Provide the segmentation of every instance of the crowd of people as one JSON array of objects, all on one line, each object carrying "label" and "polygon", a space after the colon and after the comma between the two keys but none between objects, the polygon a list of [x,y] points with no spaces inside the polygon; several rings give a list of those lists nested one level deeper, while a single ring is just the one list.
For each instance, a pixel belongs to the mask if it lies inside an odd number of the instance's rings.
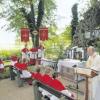
[{"label": "crowd of people", "polygon": [[31,48],[30,51],[27,47],[27,44],[25,44],[25,48],[24,48],[21,50],[22,54],[22,60],[25,59],[29,62],[30,65],[35,65],[36,63],[37,58],[38,59],[38,63],[40,63],[42,57],[43,59],[44,57],[44,48],[41,44],[39,47],[35,48]]},{"label": "crowd of people", "polygon": [[[10,76],[11,80],[15,80],[17,78],[15,78],[17,74],[18,71],[20,74],[20,80],[24,80],[25,81],[30,85],[32,85],[32,82],[34,79],[39,81],[46,85],[51,86],[49,87],[53,88],[58,91],[61,92],[66,95],[70,97],[74,98],[74,94],[67,90],[66,88],[59,79],[59,74],[56,72],[52,74],[51,74],[53,69],[49,67],[45,67],[45,71],[43,72],[41,72],[41,68],[37,65],[36,67],[36,71],[34,72],[30,72],[28,69],[28,65],[29,67],[30,63],[34,65],[36,63],[33,63],[37,61],[35,61],[38,57],[38,59],[42,59],[40,58],[43,57],[43,48],[41,47],[37,48],[39,49],[35,48],[30,49],[30,52],[27,48],[27,45],[24,46],[26,47],[22,49],[22,55],[19,59],[16,55],[12,55],[11,58],[10,62],[11,60],[10,72]],[[59,98],[58,98],[52,94],[51,94],[47,91],[43,89],[42,90],[39,86],[39,89],[42,95],[48,99],[49,100],[59,100]],[[0,72],[4,71],[4,65],[2,60],[0,60]],[[30,54],[30,59],[29,57]],[[13,74],[13,78],[12,76]]]},{"label": "crowd of people", "polygon": [[[32,85],[32,80],[35,80],[33,79],[40,81],[44,84],[50,86],[50,87],[55,89],[56,90],[61,92],[70,97],[74,98],[74,94],[73,94],[66,89],[64,85],[63,85],[59,79],[59,74],[57,72],[52,74],[53,75],[49,74],[53,72],[51,71],[52,69],[48,67],[45,67],[45,72],[43,72],[45,73],[41,72],[41,69],[38,65],[35,72],[29,72],[28,69],[28,65],[25,59],[21,60],[19,58],[18,62],[15,63],[13,67],[18,70],[20,70],[21,74],[20,72],[20,78],[23,79],[27,79],[27,83],[28,81],[29,85]],[[44,89],[40,89],[41,92],[43,96],[47,96],[50,97],[50,100],[59,100],[59,98],[58,98],[53,95],[49,93],[45,90]]]},{"label": "crowd of people", "polygon": [[[66,88],[59,79],[59,73],[56,73],[58,72],[52,74],[51,76],[50,72],[51,74],[51,68],[49,67],[45,67],[45,73],[41,72],[41,69],[38,65],[35,72],[30,72],[28,69],[28,67],[30,63],[34,65],[35,64],[37,63],[34,63],[36,59],[41,59],[42,55],[41,57],[43,50],[42,52],[43,48],[44,47],[34,48],[30,49],[30,52],[27,48],[27,46],[26,44],[24,49],[22,49],[22,55],[19,59],[16,55],[11,56],[11,61],[10,74],[11,76],[12,72],[15,77],[18,70],[20,74],[20,79],[22,79],[23,81],[23,79],[27,80],[28,84],[31,85],[32,85],[32,80],[35,80],[33,79],[40,81],[44,84],[50,86],[50,87],[55,89],[56,90],[61,92],[66,95],[70,97],[75,98],[75,95],[67,90]],[[88,82],[89,88],[89,92],[88,90],[89,96],[89,100],[99,100],[99,93],[100,89],[98,88],[100,88],[99,84],[100,80],[100,74],[99,76],[100,70],[100,55],[97,53],[96,52],[94,47],[90,46],[91,47],[87,48],[87,53],[89,56],[89,57],[86,64],[86,68],[88,68],[92,70],[91,74],[91,78],[89,80],[89,84]],[[47,91],[41,88],[38,89],[41,91],[41,92],[43,96],[48,96],[50,100],[58,100],[60,99],[51,94]],[[2,60],[0,58],[0,73],[3,73],[4,71],[4,64]],[[15,80],[14,76],[11,80]],[[30,54],[30,59],[28,55]]]}]

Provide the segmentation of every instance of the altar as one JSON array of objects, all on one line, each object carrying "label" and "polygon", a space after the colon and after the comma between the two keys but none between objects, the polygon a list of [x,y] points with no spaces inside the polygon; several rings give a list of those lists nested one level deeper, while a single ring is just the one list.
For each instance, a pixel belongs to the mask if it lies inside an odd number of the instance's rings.
[{"label": "altar", "polygon": [[[83,61],[72,59],[62,59],[64,60],[59,60],[57,65],[58,67],[58,72],[61,73],[62,76],[68,80],[72,81],[76,81],[77,79],[74,69],[74,67],[77,67],[75,66],[83,68],[85,67],[85,61]],[[80,76],[78,77],[78,81],[82,80],[84,78]]]},{"label": "altar", "polygon": [[48,66],[54,68],[56,71],[57,67],[57,61],[54,61],[51,59],[42,58],[41,61],[41,65],[45,67]]}]

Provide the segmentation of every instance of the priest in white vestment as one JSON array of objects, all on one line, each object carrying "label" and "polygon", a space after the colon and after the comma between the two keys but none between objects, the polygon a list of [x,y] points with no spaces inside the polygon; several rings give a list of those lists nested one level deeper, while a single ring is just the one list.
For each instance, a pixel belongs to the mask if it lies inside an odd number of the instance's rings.
[{"label": "priest in white vestment", "polygon": [[[89,92],[88,90],[89,94],[89,97],[88,95],[89,99],[87,100],[100,100],[100,55],[96,53],[94,47],[90,46],[87,50],[87,52],[89,56],[88,61],[87,59],[86,67],[92,69],[93,70],[92,73],[92,77],[94,74],[94,77],[89,79]],[[96,75],[95,77],[96,73],[98,73],[97,77]]]}]

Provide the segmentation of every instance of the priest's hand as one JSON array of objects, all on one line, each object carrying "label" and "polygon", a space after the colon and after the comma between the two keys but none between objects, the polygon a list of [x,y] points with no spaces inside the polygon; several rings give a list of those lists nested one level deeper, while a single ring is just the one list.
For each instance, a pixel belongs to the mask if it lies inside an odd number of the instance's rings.
[{"label": "priest's hand", "polygon": [[96,71],[93,70],[91,73],[91,78],[92,78],[98,75]]}]

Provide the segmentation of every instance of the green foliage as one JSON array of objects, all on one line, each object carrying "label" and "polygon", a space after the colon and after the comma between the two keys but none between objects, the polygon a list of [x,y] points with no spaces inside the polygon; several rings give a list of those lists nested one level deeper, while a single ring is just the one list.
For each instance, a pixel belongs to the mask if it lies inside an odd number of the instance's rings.
[{"label": "green foliage", "polygon": [[90,0],[90,4],[92,7],[95,6],[98,0]]},{"label": "green foliage", "polygon": [[[28,25],[26,20],[20,10],[20,8],[24,7],[25,8],[27,13],[31,12],[30,11],[30,3],[29,1],[31,0],[9,0],[5,1],[7,0],[2,0],[3,2],[3,4],[1,4],[2,9],[0,13],[0,16],[7,19],[9,22],[8,30],[9,29],[13,29],[13,31],[17,30],[19,33],[19,29],[23,27],[27,27]],[[46,23],[46,25],[51,22],[54,16],[53,16],[55,8],[56,8],[55,1],[53,0],[44,0],[45,12],[43,22],[44,26]],[[36,18],[38,13],[37,11],[38,7],[37,9],[38,0],[32,0],[33,3],[35,7],[34,7]]]},{"label": "green foliage", "polygon": [[72,16],[73,18],[71,23],[72,31],[72,36],[76,33],[78,22],[78,15],[77,4],[74,4],[72,8]]},{"label": "green foliage", "polygon": [[3,0],[0,0],[0,4],[2,4]]},{"label": "green foliage", "polygon": [[44,43],[46,49],[45,53],[47,54],[45,54],[47,58],[57,59],[62,58],[63,58],[64,50],[66,50],[66,48],[70,45],[71,41],[71,27],[67,27],[65,31],[59,35],[54,34],[53,36],[52,34],[52,38],[48,38],[50,39]]},{"label": "green foliage", "polygon": [[[3,0],[3,5],[2,3],[3,8],[8,8],[6,9],[2,9],[0,13],[1,17],[5,17],[9,22],[9,24],[8,29],[12,29],[13,31],[17,31],[19,33],[20,28],[24,27],[28,27],[30,30],[31,35],[30,35],[32,38],[33,46],[37,47],[39,44],[39,35],[36,36],[36,37],[31,33],[35,30],[37,30],[38,31],[41,26],[44,26],[50,24],[54,16],[52,15],[54,15],[54,11],[56,7],[54,0],[8,0],[6,3],[6,0]],[[43,21],[43,25],[42,23]]]},{"label": "green foliage", "polygon": [[[79,27],[80,33],[83,33],[83,34],[83,37],[81,34],[81,38],[82,37],[84,42],[83,43],[84,46],[87,46],[88,42],[94,44],[95,44],[94,42],[95,38],[93,36],[92,38],[92,34],[95,29],[99,29],[100,27],[100,1],[98,0],[92,0],[88,1],[89,5],[87,7],[87,11],[86,9],[85,13],[83,13],[82,17],[83,15],[83,18],[80,22]],[[91,33],[91,38],[87,40],[85,40],[85,34],[84,33],[86,33],[86,32],[90,32]],[[99,48],[99,44],[100,43],[95,43],[98,44],[96,47],[97,48]],[[92,39],[92,43],[91,41]],[[96,40],[95,42],[97,42]]]},{"label": "green foliage", "polygon": [[99,52],[100,55],[100,40],[98,40],[97,42],[96,40],[97,47],[96,47],[98,52]]},{"label": "green foliage", "polygon": [[5,60],[7,60],[14,54],[16,54],[18,57],[22,55],[21,54],[19,50],[1,50],[0,53],[0,57]]}]

